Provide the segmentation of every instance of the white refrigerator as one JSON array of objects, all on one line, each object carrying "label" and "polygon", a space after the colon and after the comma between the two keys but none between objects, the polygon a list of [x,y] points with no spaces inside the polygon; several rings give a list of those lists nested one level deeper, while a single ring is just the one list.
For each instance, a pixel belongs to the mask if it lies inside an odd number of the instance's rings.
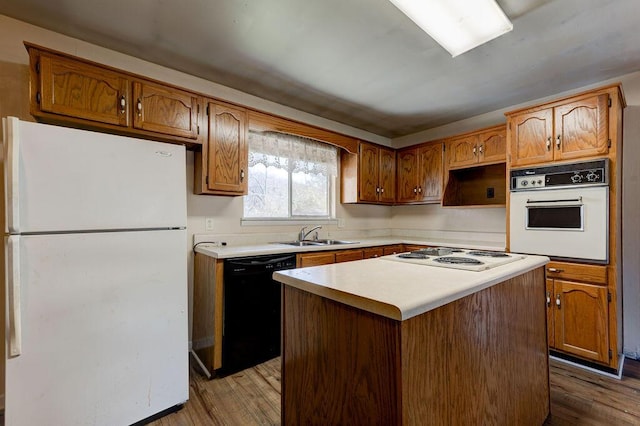
[{"label": "white refrigerator", "polygon": [[186,173],[185,148],[181,146],[28,122],[9,117],[3,120],[5,229],[4,259],[5,309],[5,381],[4,392],[5,422],[6,426],[55,425],[127,425],[180,405],[188,399],[187,249],[186,222]]}]

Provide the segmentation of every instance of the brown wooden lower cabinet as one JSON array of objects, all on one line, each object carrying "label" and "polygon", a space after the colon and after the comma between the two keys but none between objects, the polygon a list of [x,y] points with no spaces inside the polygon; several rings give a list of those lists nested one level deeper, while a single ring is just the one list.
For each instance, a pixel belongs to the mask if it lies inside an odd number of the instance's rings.
[{"label": "brown wooden lower cabinet", "polygon": [[[541,267],[415,317],[400,321],[366,311],[285,285],[283,289],[282,425],[331,424],[395,425],[464,424],[542,425],[549,413],[549,384],[544,305],[538,303],[544,284],[544,269]],[[495,328],[496,323],[510,326]]]},{"label": "brown wooden lower cabinet", "polygon": [[610,348],[609,339],[609,290],[607,286],[606,266],[577,264],[562,262],[552,262],[547,265],[546,295],[549,348],[592,361],[608,364],[615,348]]},{"label": "brown wooden lower cabinet", "polygon": [[350,250],[342,250],[335,253],[335,261],[336,263],[352,261],[359,260],[363,259],[364,254],[362,249],[354,249]]},{"label": "brown wooden lower cabinet", "polygon": [[380,257],[384,255],[384,251],[383,247],[371,247],[363,249],[363,257],[364,259],[375,258]]},{"label": "brown wooden lower cabinet", "polygon": [[403,251],[405,252],[409,252],[417,250],[428,247],[429,246],[424,245],[412,244],[403,244]]},{"label": "brown wooden lower cabinet", "polygon": [[316,266],[330,264],[335,263],[335,252],[313,252],[311,253],[301,253],[297,254],[297,267],[303,267]]},{"label": "brown wooden lower cabinet", "polygon": [[383,247],[383,251],[384,255],[388,255],[400,253],[405,252],[403,244],[395,244],[397,245],[393,245],[385,246]]}]

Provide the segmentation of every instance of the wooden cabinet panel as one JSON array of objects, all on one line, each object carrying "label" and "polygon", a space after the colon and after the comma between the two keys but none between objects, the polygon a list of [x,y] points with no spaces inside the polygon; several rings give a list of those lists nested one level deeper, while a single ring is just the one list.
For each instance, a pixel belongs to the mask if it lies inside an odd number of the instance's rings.
[{"label": "wooden cabinet panel", "polygon": [[485,163],[502,162],[506,160],[506,127],[501,127],[500,129],[492,130],[478,134],[478,143],[479,163]]},{"label": "wooden cabinet panel", "polygon": [[555,348],[555,326],[554,322],[555,302],[553,280],[546,278],[546,291],[545,298],[547,309],[547,326],[548,346],[551,348]]},{"label": "wooden cabinet panel", "polygon": [[353,154],[345,151],[341,152],[341,202],[346,203],[358,203],[391,204],[395,202],[396,159],[395,150],[366,142],[360,141],[358,145],[358,154]]},{"label": "wooden cabinet panel", "polygon": [[397,154],[397,182],[396,199],[398,203],[419,203],[440,202],[442,195],[443,169],[443,146],[442,142],[431,142],[414,148],[401,150]]},{"label": "wooden cabinet panel", "polygon": [[418,187],[418,197],[419,201],[428,202],[426,201],[439,202],[442,197],[443,173],[443,147],[442,143],[434,143],[419,148],[418,153],[419,174]]},{"label": "wooden cabinet panel", "polygon": [[553,116],[551,108],[515,116],[509,118],[509,126],[511,146],[511,166],[520,166],[537,163],[545,162],[553,160],[552,142],[553,136]]},{"label": "wooden cabinet panel", "polygon": [[40,54],[39,59],[39,75],[40,79],[39,106],[42,111],[71,117],[75,117],[102,123],[126,127],[129,123],[129,116],[130,82],[126,77],[118,73],[92,66],[69,59],[52,55]]},{"label": "wooden cabinet panel", "polygon": [[379,183],[380,189],[379,200],[385,203],[395,203],[395,195],[396,163],[396,154],[395,150],[381,147],[379,149]]},{"label": "wooden cabinet panel", "polygon": [[408,149],[397,151],[397,175],[396,198],[398,203],[410,203],[416,201],[417,197],[417,186],[416,177],[418,170],[418,164],[417,149]]},{"label": "wooden cabinet panel", "polygon": [[379,149],[374,145],[366,143],[360,143],[359,148],[359,197],[361,201],[377,202],[378,200],[379,187],[378,183],[379,173]]},{"label": "wooden cabinet panel", "polygon": [[388,255],[401,253],[405,250],[404,249],[402,244],[397,244],[395,245],[384,246],[383,249],[383,253],[384,255]]},{"label": "wooden cabinet panel", "polygon": [[335,252],[335,261],[336,263],[353,261],[358,260],[363,260],[364,256],[363,250],[359,249],[352,249],[350,250],[343,250]]},{"label": "wooden cabinet panel", "polygon": [[335,252],[317,252],[313,253],[301,253],[297,255],[297,267],[305,267],[322,265],[335,263]]},{"label": "wooden cabinet panel", "polygon": [[608,102],[609,98],[607,94],[600,95],[591,97],[562,105],[554,108],[555,138],[554,160],[566,160],[604,154],[608,153]]},{"label": "wooden cabinet panel", "polygon": [[139,129],[193,139],[198,137],[197,120],[198,98],[191,93],[174,88],[146,81],[134,81],[133,86],[133,97],[134,101],[133,126]]},{"label": "wooden cabinet panel", "polygon": [[369,247],[371,248],[367,248],[363,249],[363,258],[366,259],[379,257],[384,255],[384,251],[383,247]]},{"label": "wooden cabinet panel", "polygon": [[597,156],[607,154],[609,149],[609,93],[601,93],[588,96],[575,97],[561,103],[537,110],[508,114],[508,120],[511,160],[511,166],[520,166],[562,160],[567,160]]},{"label": "wooden cabinet panel", "polygon": [[425,248],[429,247],[425,245],[411,244],[403,244],[403,252],[409,252],[417,250],[424,248]]},{"label": "wooden cabinet panel", "polygon": [[469,135],[464,137],[450,140],[447,144],[447,154],[449,167],[458,167],[472,165],[476,164],[478,161],[478,135]]},{"label": "wooden cabinet panel", "polygon": [[607,291],[605,287],[561,280],[554,280],[554,290],[556,301],[555,324],[555,346],[562,351],[588,359],[600,362],[609,362],[608,351],[609,347],[607,322],[608,314]]},{"label": "wooden cabinet panel", "polygon": [[226,104],[209,102],[208,111],[207,180],[207,188],[212,191],[222,191],[234,194],[247,194],[247,181],[246,177],[248,157],[246,140],[247,136],[247,129],[246,110]]},{"label": "wooden cabinet panel", "polygon": [[546,268],[547,284],[547,300],[549,336],[549,346],[554,349],[596,362],[609,363],[609,290],[607,286],[607,266],[580,264],[554,261],[547,264]]}]

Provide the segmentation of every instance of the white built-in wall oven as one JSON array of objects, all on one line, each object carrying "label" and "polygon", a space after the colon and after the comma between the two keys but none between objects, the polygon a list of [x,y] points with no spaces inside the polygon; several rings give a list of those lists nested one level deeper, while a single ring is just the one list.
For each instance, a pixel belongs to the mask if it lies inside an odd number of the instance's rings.
[{"label": "white built-in wall oven", "polygon": [[608,158],[590,161],[511,170],[510,178],[509,229],[509,248],[512,252],[544,255],[560,259],[608,263],[608,225],[609,187]]}]

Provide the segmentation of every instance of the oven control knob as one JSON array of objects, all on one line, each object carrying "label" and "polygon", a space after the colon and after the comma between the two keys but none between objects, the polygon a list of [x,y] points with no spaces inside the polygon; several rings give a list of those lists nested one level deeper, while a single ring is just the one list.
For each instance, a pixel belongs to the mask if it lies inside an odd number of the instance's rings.
[{"label": "oven control knob", "polygon": [[582,182],[582,175],[578,174],[574,174],[571,178],[572,183],[578,183]]},{"label": "oven control knob", "polygon": [[592,171],[593,172],[589,172],[586,177],[588,182],[594,182],[598,180],[599,176],[598,174]]},{"label": "oven control knob", "polygon": [[543,182],[540,178],[537,182],[538,185],[542,185]]},{"label": "oven control knob", "polygon": [[522,180],[521,182],[522,186],[526,186],[528,185],[528,181],[526,180]]}]

